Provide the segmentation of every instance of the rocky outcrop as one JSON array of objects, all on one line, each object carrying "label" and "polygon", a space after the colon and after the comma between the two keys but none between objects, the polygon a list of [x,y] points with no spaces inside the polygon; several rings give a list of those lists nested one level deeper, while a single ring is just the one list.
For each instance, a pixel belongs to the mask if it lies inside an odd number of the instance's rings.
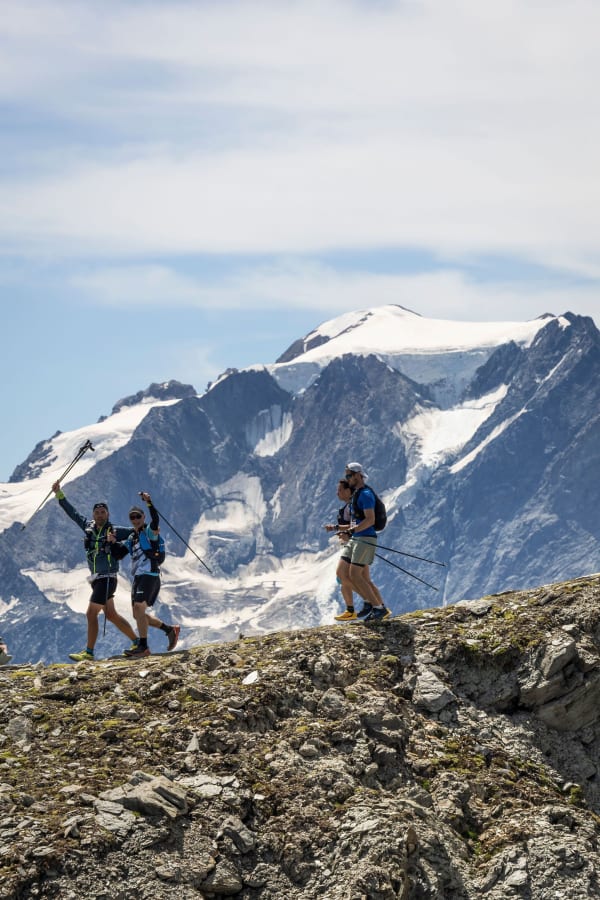
[{"label": "rocky outcrop", "polygon": [[0,898],[197,898],[372,900],[460,900],[520,898],[566,900],[599,895],[600,794],[597,785],[600,760],[600,575],[571,582],[408,614],[377,626],[341,626],[274,634],[134,661],[111,659],[74,665],[5,666],[0,669]]},{"label": "rocky outcrop", "polygon": [[[171,380],[163,383],[151,383],[148,388],[139,391],[135,394],[121,399],[114,405],[111,411],[111,415],[116,413],[127,407],[131,407],[148,400],[158,400],[162,401],[173,400],[195,397],[197,393],[195,389],[192,385],[184,384],[175,380]],[[103,421],[105,417],[101,417],[99,421]]]}]

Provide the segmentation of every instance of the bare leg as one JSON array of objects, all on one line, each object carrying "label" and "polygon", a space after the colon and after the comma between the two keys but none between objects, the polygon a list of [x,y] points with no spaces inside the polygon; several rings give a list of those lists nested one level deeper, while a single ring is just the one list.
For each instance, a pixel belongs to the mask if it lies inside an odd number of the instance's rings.
[{"label": "bare leg", "polygon": [[135,641],[137,637],[130,623],[122,616],[116,610],[113,596],[107,600],[105,608],[105,615],[107,620],[111,622],[124,634],[132,641]]},{"label": "bare leg", "polygon": [[99,614],[104,608],[102,605],[90,602],[86,611],[87,625],[87,647],[91,650],[93,650],[98,637],[99,629],[98,618]]},{"label": "bare leg", "polygon": [[374,607],[378,607],[382,606],[378,593],[373,588],[372,582],[365,577],[364,566],[359,566],[355,564],[350,564],[350,579],[354,590],[368,603]]},{"label": "bare leg", "polygon": [[146,607],[146,620],[149,626],[156,628],[163,631],[167,638],[167,650],[170,651],[177,645],[179,639],[180,629],[180,625],[167,625],[151,613],[151,607]]},{"label": "bare leg", "polygon": [[347,607],[353,607],[353,593],[352,584],[350,580],[350,563],[345,558],[340,558],[337,568],[336,574],[340,581],[342,596]]},{"label": "bare leg", "polygon": [[145,601],[139,602],[133,602],[133,613],[138,629],[138,634],[141,639],[147,639],[148,631],[148,620],[146,615],[147,605]]},{"label": "bare leg", "polygon": [[146,617],[148,625],[156,628],[161,629],[163,623],[151,613],[150,609],[146,608]]},{"label": "bare leg", "polygon": [[370,567],[365,565],[364,569],[365,577],[369,582],[379,601],[381,606],[385,605],[384,604],[380,592],[378,588],[374,583],[371,578],[370,571]]}]

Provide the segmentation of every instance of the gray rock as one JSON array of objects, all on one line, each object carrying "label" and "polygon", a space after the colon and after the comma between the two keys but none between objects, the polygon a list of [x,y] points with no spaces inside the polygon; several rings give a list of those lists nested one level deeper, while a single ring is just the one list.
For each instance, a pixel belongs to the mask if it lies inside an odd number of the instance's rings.
[{"label": "gray rock", "polygon": [[164,815],[173,818],[183,815],[189,811],[185,791],[181,786],[170,781],[163,776],[145,776],[141,773],[136,773],[128,783],[102,793],[99,799],[122,805],[127,809],[149,816]]},{"label": "gray rock", "polygon": [[566,731],[585,727],[598,721],[600,714],[600,674],[591,677],[583,684],[560,698],[549,702],[537,708],[537,714],[541,720],[551,727],[561,731]]},{"label": "gray rock", "polygon": [[417,677],[413,695],[413,700],[416,705],[431,712],[437,713],[456,700],[456,698],[452,691],[445,685],[430,671],[421,672]]},{"label": "gray rock", "polygon": [[214,869],[202,883],[201,888],[202,892],[216,895],[217,896],[227,896],[234,895],[242,890],[243,882],[240,874],[233,865],[233,864],[227,861],[221,861],[216,864]]},{"label": "gray rock", "polygon": [[242,854],[247,854],[253,849],[256,843],[256,836],[246,827],[242,821],[234,817],[230,817],[225,821],[221,827],[220,834],[230,837],[237,848]]},{"label": "gray rock", "polygon": [[558,672],[563,669],[572,661],[577,658],[577,646],[575,641],[567,638],[554,638],[546,651],[540,665],[541,672],[546,679],[549,679]]}]

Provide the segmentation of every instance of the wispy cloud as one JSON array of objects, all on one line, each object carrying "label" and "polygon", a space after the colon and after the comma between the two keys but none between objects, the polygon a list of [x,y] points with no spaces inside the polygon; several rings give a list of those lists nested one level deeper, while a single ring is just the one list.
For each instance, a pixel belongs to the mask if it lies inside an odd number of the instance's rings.
[{"label": "wispy cloud", "polygon": [[71,283],[81,300],[114,307],[139,305],[145,307],[167,304],[169,308],[278,310],[282,309],[312,309],[333,313],[387,304],[398,304],[435,318],[518,321],[546,312],[561,313],[571,309],[592,315],[598,307],[598,290],[594,284],[566,285],[560,289],[551,285],[477,281],[456,270],[442,269],[436,272],[409,274],[379,274],[351,269],[340,271],[330,266],[309,261],[288,260],[269,265],[248,266],[218,279],[184,276],[165,265],[118,266],[100,269],[73,277]]},{"label": "wispy cloud", "polygon": [[[18,6],[5,2],[0,27],[4,49],[0,83],[17,145],[23,141],[14,172],[6,162],[0,176],[0,204],[11,213],[0,221],[4,251],[26,255],[44,251],[63,256],[151,258],[154,254],[237,253],[315,253],[334,248],[419,247],[452,260],[497,252],[596,276],[599,270],[600,182],[597,172],[600,123],[596,85],[600,79],[600,7],[590,0],[548,0],[539,4],[455,2],[346,2],[106,3],[49,1]],[[46,154],[34,152],[23,117],[33,122],[41,115],[48,125]],[[148,276],[158,289],[160,270],[150,267]]]}]

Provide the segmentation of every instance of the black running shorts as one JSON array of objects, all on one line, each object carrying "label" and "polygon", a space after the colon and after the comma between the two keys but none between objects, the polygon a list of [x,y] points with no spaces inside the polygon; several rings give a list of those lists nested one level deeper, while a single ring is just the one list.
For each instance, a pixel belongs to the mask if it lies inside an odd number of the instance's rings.
[{"label": "black running shorts", "polygon": [[160,578],[158,575],[142,574],[135,577],[132,586],[132,604],[138,602],[145,602],[149,608],[153,605],[158,595],[160,588]]},{"label": "black running shorts", "polygon": [[94,603],[99,605],[104,606],[108,600],[113,598],[115,594],[117,586],[117,577],[101,577],[96,579],[92,583],[92,593],[90,599],[90,603]]}]

